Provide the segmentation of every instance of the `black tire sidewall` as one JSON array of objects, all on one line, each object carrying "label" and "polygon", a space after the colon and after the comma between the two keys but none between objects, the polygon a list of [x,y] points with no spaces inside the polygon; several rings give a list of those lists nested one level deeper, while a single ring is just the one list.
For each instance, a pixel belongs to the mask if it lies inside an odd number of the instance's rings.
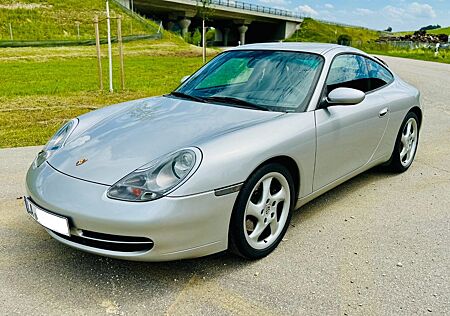
[{"label": "black tire sidewall", "polygon": [[[275,249],[281,241],[285,234],[290,222],[296,198],[292,177],[287,168],[280,164],[274,163],[270,163],[259,168],[249,177],[242,187],[234,205],[230,222],[229,233],[229,248],[235,253],[247,259],[258,259],[267,255]],[[260,179],[270,172],[277,172],[283,175],[286,179],[289,185],[290,193],[290,204],[288,217],[282,231],[273,244],[264,250],[256,249],[249,245],[246,239],[243,224],[246,206],[253,189]]]}]

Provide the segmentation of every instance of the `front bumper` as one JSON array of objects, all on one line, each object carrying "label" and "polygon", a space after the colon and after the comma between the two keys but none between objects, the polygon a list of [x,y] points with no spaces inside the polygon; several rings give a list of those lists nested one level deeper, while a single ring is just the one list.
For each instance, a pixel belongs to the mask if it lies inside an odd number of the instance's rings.
[{"label": "front bumper", "polygon": [[71,232],[75,236],[81,236],[80,232],[87,231],[107,235],[127,236],[131,238],[147,238],[154,242],[150,250],[130,251],[120,251],[105,249],[101,246],[77,242],[77,238],[66,238],[54,232],[47,230],[52,237],[65,244],[84,251],[121,259],[147,261],[165,261],[203,256],[222,251],[227,249],[228,241],[228,230],[231,213],[238,192],[216,197],[213,191],[181,197],[166,197],[150,202],[128,202],[109,199],[106,195],[108,186],[85,181],[68,176],[52,168],[47,162],[36,169],[30,168],[27,174],[26,183],[27,191],[30,198],[36,205],[48,211],[68,218]]}]

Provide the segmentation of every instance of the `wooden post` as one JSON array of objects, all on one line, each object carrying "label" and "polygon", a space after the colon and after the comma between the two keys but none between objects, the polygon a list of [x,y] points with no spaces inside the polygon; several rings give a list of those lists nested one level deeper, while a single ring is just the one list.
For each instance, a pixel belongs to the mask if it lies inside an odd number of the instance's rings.
[{"label": "wooden post", "polygon": [[79,41],[80,37],[80,22],[78,21],[76,21],[77,33],[77,38]]},{"label": "wooden post", "polygon": [[204,65],[206,62],[206,33],[205,22],[205,18],[203,18],[202,23],[202,59]]},{"label": "wooden post", "polygon": [[119,15],[117,21],[117,30],[118,46],[119,50],[120,66],[121,89],[124,90],[125,88],[124,68],[124,58],[123,54],[122,35],[122,17],[123,16]]},{"label": "wooden post", "polygon": [[110,17],[109,2],[110,1],[106,0],[106,4],[107,32],[108,53],[109,69],[109,91],[113,93],[113,76],[112,57],[112,53],[111,34]]},{"label": "wooden post", "polygon": [[12,42],[13,40],[12,24],[10,22],[9,24],[10,38]]},{"label": "wooden post", "polygon": [[99,86],[100,90],[103,90],[102,70],[101,57],[100,44],[99,27],[99,23],[98,16],[95,16],[94,19],[95,33],[96,41],[96,45],[98,64],[98,68]]}]

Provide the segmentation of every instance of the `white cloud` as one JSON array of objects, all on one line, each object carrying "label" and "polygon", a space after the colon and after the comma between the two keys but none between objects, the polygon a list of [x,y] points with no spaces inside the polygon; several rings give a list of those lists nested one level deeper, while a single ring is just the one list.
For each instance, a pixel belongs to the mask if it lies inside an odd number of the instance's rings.
[{"label": "white cloud", "polygon": [[427,4],[421,4],[417,2],[414,2],[409,5],[408,9],[408,13],[412,15],[413,17],[422,18],[435,18],[436,14],[434,10],[431,5]]},{"label": "white cloud", "polygon": [[317,16],[318,14],[319,13],[308,5],[301,5],[296,8],[295,7],[295,11],[299,12],[301,14],[308,16]]},{"label": "white cloud", "polygon": [[325,6],[325,8],[329,9],[333,9],[334,7],[335,6],[329,3],[327,3],[323,6]]},{"label": "white cloud", "polygon": [[405,14],[405,10],[402,8],[396,7],[389,5],[383,8],[384,13],[388,15],[391,18],[395,20],[398,20],[402,18]]},{"label": "white cloud", "polygon": [[414,2],[406,6],[401,7],[397,7],[389,5],[383,8],[382,12],[394,21],[398,22],[402,24],[408,21],[413,21],[419,19],[429,19],[437,17],[436,13],[432,7],[428,4],[421,4],[417,2]]},{"label": "white cloud", "polygon": [[366,8],[358,8],[354,10],[354,13],[358,15],[365,16],[366,16],[370,15],[374,13],[375,12],[371,10]]}]

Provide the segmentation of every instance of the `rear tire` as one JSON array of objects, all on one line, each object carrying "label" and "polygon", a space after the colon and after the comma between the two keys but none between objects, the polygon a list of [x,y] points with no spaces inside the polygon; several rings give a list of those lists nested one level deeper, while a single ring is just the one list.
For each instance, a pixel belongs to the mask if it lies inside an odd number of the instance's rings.
[{"label": "rear tire", "polygon": [[275,163],[271,163],[263,166],[253,173],[244,184],[238,196],[234,206],[231,218],[229,230],[229,249],[236,254],[248,259],[258,259],[267,255],[275,249],[282,239],[286,232],[291,218],[295,197],[293,180],[287,168],[280,164]]},{"label": "rear tire", "polygon": [[390,159],[387,165],[388,169],[394,172],[399,173],[405,172],[411,165],[415,157],[417,150],[419,138],[419,121],[417,116],[414,112],[409,112],[404,119],[398,133],[394,149]]}]

